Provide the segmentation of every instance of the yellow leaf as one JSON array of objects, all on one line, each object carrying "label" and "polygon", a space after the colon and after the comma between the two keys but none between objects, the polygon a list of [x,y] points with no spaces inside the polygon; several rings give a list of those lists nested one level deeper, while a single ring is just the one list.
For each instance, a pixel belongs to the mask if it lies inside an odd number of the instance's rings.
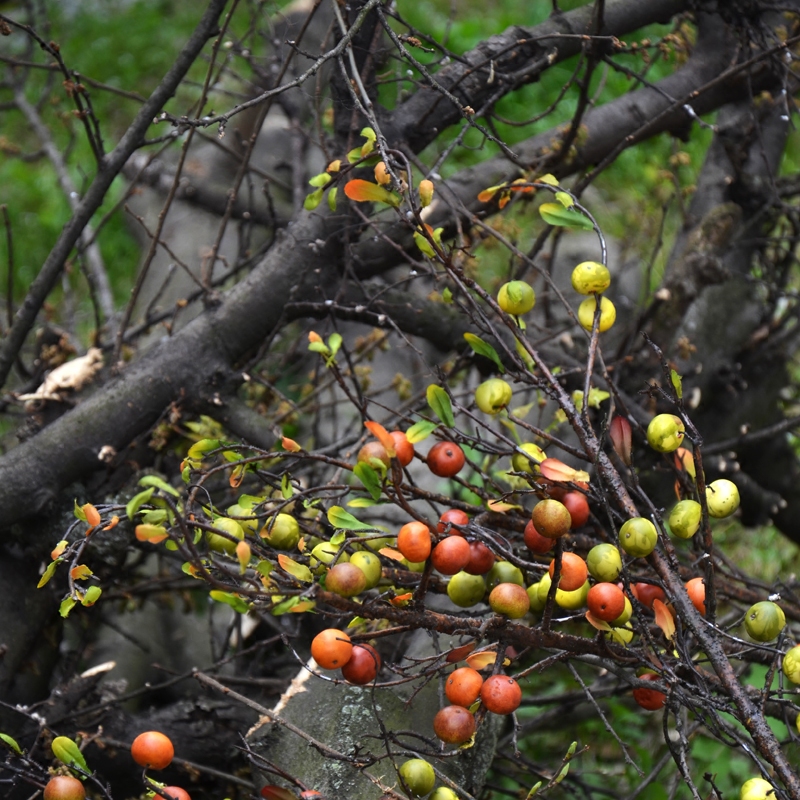
[{"label": "yellow leaf", "polygon": [[281,568],[288,573],[299,580],[305,582],[309,582],[313,581],[313,576],[310,570],[305,566],[300,564],[284,554],[278,554],[278,560]]},{"label": "yellow leaf", "polygon": [[70,570],[70,575],[73,580],[84,580],[93,575],[93,572],[85,565],[82,564],[75,567]]}]

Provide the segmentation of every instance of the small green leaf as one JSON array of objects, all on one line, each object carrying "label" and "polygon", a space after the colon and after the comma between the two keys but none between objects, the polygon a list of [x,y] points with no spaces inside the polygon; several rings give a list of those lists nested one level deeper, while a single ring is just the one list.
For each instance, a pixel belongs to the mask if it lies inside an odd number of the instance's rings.
[{"label": "small green leaf", "polygon": [[327,513],[327,518],[330,524],[336,529],[349,530],[375,530],[375,527],[366,523],[360,521],[340,506],[332,506]]},{"label": "small green leaf", "polygon": [[209,594],[212,599],[218,602],[226,604],[233,608],[237,613],[246,614],[249,610],[249,605],[240,597],[234,594],[217,590],[211,590]]},{"label": "small green leaf", "polygon": [[568,774],[570,767],[569,763],[566,763],[559,773],[554,782],[559,785]]},{"label": "small green leaf", "polygon": [[436,258],[436,253],[427,238],[417,231],[413,235],[414,241],[420,251],[424,254],[432,258]]},{"label": "small green leaf", "polygon": [[303,205],[305,210],[312,211],[318,207],[322,199],[324,192],[324,188],[320,188],[306,196]]},{"label": "small green leaf", "polygon": [[135,495],[126,505],[126,513],[128,518],[132,520],[141,507],[150,500],[156,489],[152,487]]},{"label": "small green leaf", "polygon": [[66,736],[59,736],[54,739],[51,745],[52,751],[55,757],[67,766],[71,768],[79,768],[84,773],[91,774],[87,764],[77,744]]},{"label": "small green leaf", "polygon": [[59,558],[51,562],[47,567],[40,579],[37,585],[37,588],[41,588],[49,582],[53,575],[59,563],[63,560]]},{"label": "small green leaf", "polygon": [[140,486],[154,487],[165,493],[175,497],[179,497],[180,493],[163,479],[155,475],[145,475],[138,482]]},{"label": "small green leaf", "polygon": [[427,420],[420,420],[409,428],[406,432],[406,437],[409,442],[414,444],[424,440],[438,427],[437,423]]},{"label": "small green leaf", "polygon": [[552,186],[558,186],[558,180],[553,175],[548,173],[536,179],[536,182],[546,184]]},{"label": "small green leaf", "polygon": [[533,786],[526,797],[526,800],[529,800],[536,795],[543,784],[543,781],[539,781]]},{"label": "small green leaf", "polygon": [[146,524],[159,525],[167,521],[168,517],[167,511],[163,509],[154,509],[143,513],[142,518],[142,522]]},{"label": "small green leaf", "polygon": [[358,497],[348,501],[347,505],[350,507],[359,508],[371,507],[378,504],[376,501],[371,498],[362,497]]},{"label": "small green leaf", "polygon": [[268,577],[270,573],[274,570],[274,565],[270,562],[266,560],[261,560],[263,561],[259,561],[255,568],[257,573],[264,577]]},{"label": "small green leaf", "polygon": [[329,347],[323,342],[319,341],[311,341],[308,346],[308,350],[313,352],[317,352],[327,357],[331,355]]},{"label": "small green leaf", "polygon": [[682,378],[676,370],[671,369],[670,375],[672,384],[679,399],[683,398],[682,397]]},{"label": "small green leaf", "polygon": [[297,605],[300,600],[300,597],[294,596],[282,601],[273,607],[271,613],[276,616],[284,614],[290,611],[293,607]]},{"label": "small green leaf", "polygon": [[288,499],[292,497],[294,492],[289,473],[284,473],[281,479],[281,492],[284,499]]},{"label": "small green leaf", "polygon": [[592,387],[589,392],[588,407],[599,409],[601,403],[609,398],[610,394],[608,392]]},{"label": "small green leaf", "polygon": [[442,293],[442,298],[444,303],[449,304],[453,304],[453,297],[452,292],[449,287],[445,287]]},{"label": "small green leaf", "polygon": [[346,540],[347,536],[345,532],[339,529],[330,539],[330,544],[335,547],[340,547]]},{"label": "small green leaf", "polygon": [[21,755],[23,754],[21,749],[15,739],[8,735],[0,732],[0,741],[2,741],[18,754]]},{"label": "small green leaf", "polygon": [[348,152],[347,157],[348,162],[351,164],[355,163],[361,159],[361,147],[357,147]]},{"label": "small green leaf", "polygon": [[464,338],[474,352],[492,360],[497,366],[501,374],[506,371],[496,351],[493,347],[478,336],[471,333],[463,333]]},{"label": "small green leaf", "polygon": [[90,607],[96,603],[102,593],[102,589],[98,586],[94,585],[88,588],[81,600],[82,605],[86,607]]},{"label": "small green leaf", "polygon": [[329,190],[328,196],[328,203],[329,209],[333,212],[335,212],[337,207],[337,201],[338,187],[334,187]]},{"label": "small green leaf", "polygon": [[567,761],[571,759],[574,755],[577,749],[577,741],[573,741],[568,749],[567,753],[565,757]]},{"label": "small green leaf", "polygon": [[563,191],[555,192],[555,198],[563,207],[568,209],[573,207],[575,203],[573,197],[569,194]]},{"label": "small green leaf", "polygon": [[332,180],[332,176],[326,172],[324,172],[314,176],[309,180],[309,184],[317,188],[323,188],[329,184]]},{"label": "small green leaf", "polygon": [[62,617],[65,618],[67,617],[74,606],[76,605],[77,601],[69,595],[61,603],[59,608],[59,612]]},{"label": "small green leaf", "polygon": [[204,454],[221,446],[220,440],[216,439],[201,439],[190,447],[187,456],[190,459],[197,460],[201,460]]},{"label": "small green leaf", "polygon": [[74,502],[74,506],[73,513],[76,518],[84,522],[88,521],[87,520],[86,515],[82,507],[77,504],[77,498]]},{"label": "small green leaf", "polygon": [[565,209],[560,203],[545,203],[540,206],[539,210],[540,214],[546,223],[550,225],[555,226],[587,230],[593,230],[594,226],[590,220],[577,211]]},{"label": "small green leaf", "polygon": [[329,337],[328,341],[328,345],[332,358],[336,355],[340,348],[342,343],[342,337],[339,333],[333,332]]},{"label": "small green leaf", "polygon": [[432,384],[427,387],[426,396],[428,404],[440,420],[449,428],[453,428],[455,424],[452,406],[449,396],[445,390],[436,384]]},{"label": "small green leaf", "polygon": [[377,472],[369,465],[363,462],[358,462],[354,468],[354,473],[359,479],[368,491],[374,500],[379,500],[381,496],[382,490],[381,480]]}]

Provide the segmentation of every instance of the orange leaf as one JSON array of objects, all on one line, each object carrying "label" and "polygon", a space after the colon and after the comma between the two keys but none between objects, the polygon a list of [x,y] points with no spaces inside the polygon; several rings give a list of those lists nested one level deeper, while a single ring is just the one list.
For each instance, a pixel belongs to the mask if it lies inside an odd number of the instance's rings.
[{"label": "orange leaf", "polygon": [[168,537],[167,530],[162,526],[158,526],[150,524],[141,524],[136,526],[135,533],[137,540],[144,542],[149,542],[155,544],[159,543]]},{"label": "orange leaf", "polygon": [[93,527],[97,526],[100,523],[101,519],[100,515],[95,506],[90,503],[88,503],[81,507],[84,513],[88,524]]},{"label": "orange leaf", "polygon": [[598,630],[605,631],[611,631],[612,629],[610,625],[606,622],[597,618],[589,611],[586,611],[585,617],[592,626]]},{"label": "orange leaf", "polygon": [[467,664],[473,669],[480,670],[495,663],[498,654],[493,650],[482,650],[482,651],[468,655],[466,659]]},{"label": "orange leaf", "polygon": [[110,530],[116,527],[119,522],[119,517],[116,515],[114,515],[106,526],[104,526],[102,530],[105,531]]},{"label": "orange leaf", "polygon": [[67,540],[60,540],[51,553],[52,560],[55,560],[61,556],[66,549],[69,544]]},{"label": "orange leaf", "polygon": [[284,436],[281,443],[283,449],[289,452],[297,452],[303,449],[295,440],[288,437]]},{"label": "orange leaf", "polygon": [[244,574],[251,558],[251,549],[249,544],[244,541],[240,541],[236,546],[236,553],[240,566],[241,573]]},{"label": "orange leaf", "polygon": [[299,580],[305,582],[310,582],[314,579],[311,572],[306,566],[299,563],[284,554],[278,554],[278,561],[281,568],[288,573]]},{"label": "orange leaf", "polygon": [[289,613],[300,613],[311,610],[315,607],[316,603],[312,600],[305,600],[299,602],[290,609],[289,608]]},{"label": "orange leaf", "polygon": [[403,561],[405,557],[398,551],[394,549],[388,547],[384,547],[379,550],[380,554],[388,558],[398,561]]},{"label": "orange leaf", "polygon": [[653,602],[653,609],[655,613],[655,622],[662,631],[668,640],[674,639],[676,629],[673,616],[669,608],[660,600],[657,597]]},{"label": "orange leaf", "polygon": [[70,570],[70,575],[73,580],[84,580],[93,575],[93,572],[85,565],[82,564],[75,567]]},{"label": "orange leaf", "polygon": [[558,459],[554,458],[545,458],[539,465],[540,471],[542,475],[550,480],[562,482],[570,482],[581,483],[588,482],[590,477],[587,472],[570,467]]},{"label": "orange leaf", "polygon": [[323,341],[321,336],[314,331],[310,331],[308,335],[308,339],[310,343],[320,343]]},{"label": "orange leaf", "polygon": [[389,601],[394,605],[401,606],[406,605],[412,598],[414,594],[409,592],[401,595],[397,595]]},{"label": "orange leaf", "polygon": [[373,421],[366,421],[364,424],[367,429],[380,441],[390,458],[394,458],[396,455],[396,451],[394,445],[394,441],[391,436],[382,425]]},{"label": "orange leaf", "polygon": [[349,181],[345,184],[344,191],[348,198],[357,202],[381,202],[391,206],[398,207],[401,201],[400,197],[385,189],[377,184],[361,179],[354,179]]},{"label": "orange leaf", "polygon": [[447,663],[455,663],[463,659],[471,653],[476,648],[476,643],[474,642],[455,648],[449,652],[446,658]]},{"label": "orange leaf", "polygon": [[495,195],[502,187],[501,185],[497,185],[489,188],[479,193],[477,197],[478,201],[485,203],[491,202]]}]

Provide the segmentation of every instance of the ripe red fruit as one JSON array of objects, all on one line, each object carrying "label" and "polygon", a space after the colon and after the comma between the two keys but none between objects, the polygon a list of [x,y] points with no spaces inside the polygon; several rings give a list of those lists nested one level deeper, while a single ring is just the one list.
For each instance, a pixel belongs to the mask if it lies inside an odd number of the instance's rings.
[{"label": "ripe red fruit", "polygon": [[426,525],[418,521],[412,521],[402,526],[398,534],[397,543],[397,548],[408,561],[416,563],[425,561],[431,553],[432,544],[430,530]]},{"label": "ripe red fruit", "polygon": [[315,636],[311,645],[311,655],[320,667],[327,669],[336,669],[344,666],[352,656],[353,646],[347,634],[337,629],[332,628],[324,630]]},{"label": "ripe red fruit", "polygon": [[[464,534],[452,525],[464,526],[468,524],[469,518],[465,511],[458,509],[450,509],[441,514],[437,529],[438,534],[443,534],[447,532],[452,535],[462,535]],[[448,524],[452,524],[451,525],[448,532]]]},{"label": "ripe red fruit", "polygon": [[541,535],[534,526],[532,520],[526,524],[524,532],[524,541],[526,546],[533,552],[539,554],[543,554],[549,552],[553,548],[555,541],[552,539]]},{"label": "ripe red fruit", "polygon": [[[586,562],[577,554],[570,552],[563,552],[561,557],[560,576],[558,588],[564,591],[574,591],[583,586],[588,577],[588,568]],[[552,581],[555,571],[555,558],[550,563],[549,570],[549,574]]]},{"label": "ripe red fruit", "polygon": [[566,493],[561,501],[566,507],[570,514],[572,522],[571,528],[576,529],[585,525],[589,519],[590,513],[589,505],[585,495],[583,493],[575,491],[571,491]]},{"label": "ripe red fruit", "polygon": [[158,731],[147,731],[137,736],[131,746],[131,754],[135,762],[145,768],[160,770],[166,768],[171,762],[174,756],[174,747],[169,737]]},{"label": "ripe red fruit", "polygon": [[505,675],[496,674],[485,680],[481,688],[480,697],[483,704],[490,712],[502,715],[511,713],[519,707],[522,697],[522,691],[517,681]]},{"label": "ripe red fruit", "polygon": [[625,610],[625,595],[621,588],[615,584],[608,582],[600,582],[591,587],[587,596],[586,603],[589,610],[594,617],[603,621],[612,622],[618,618]]},{"label": "ripe red fruit", "polygon": [[[666,695],[658,690],[646,688],[637,688],[633,690],[633,698],[639,706],[647,710],[659,710],[665,705],[666,699]],[[640,680],[649,681],[654,681],[658,680],[658,676],[652,673],[646,673],[640,676]]]},{"label": "ripe red fruit", "polygon": [[688,581],[685,586],[690,599],[695,608],[701,615],[705,615],[706,610],[705,605],[705,587],[704,578],[700,577],[696,577]]},{"label": "ripe red fruit", "polygon": [[431,553],[431,558],[434,568],[443,575],[453,575],[464,569],[469,564],[471,552],[469,543],[461,536],[448,536],[439,542],[433,549]]},{"label": "ripe red fruit", "polygon": [[434,445],[428,453],[427,461],[428,467],[432,473],[440,477],[452,477],[456,475],[464,465],[465,461],[465,456],[463,451],[456,443],[448,441],[442,441]]},{"label": "ripe red fruit", "polygon": [[361,685],[372,683],[375,679],[381,667],[381,658],[375,648],[368,644],[355,644],[350,659],[342,668],[343,677],[351,683]]},{"label": "ripe red fruit", "polygon": [[51,778],[45,786],[43,794],[44,800],[84,800],[85,796],[85,790],[81,781],[71,776],[59,775]]},{"label": "ripe red fruit", "polygon": [[415,450],[412,443],[408,441],[405,433],[398,430],[390,432],[390,435],[393,440],[397,459],[402,467],[408,466],[413,459]]},{"label": "ripe red fruit", "polygon": [[153,800],[178,800],[191,800],[190,794],[180,787],[167,786],[160,790],[165,794],[158,794],[153,797]]},{"label": "ripe red fruit", "polygon": [[472,575],[483,575],[489,572],[494,564],[495,560],[495,555],[483,542],[472,542],[470,545],[470,559],[464,571]]},{"label": "ripe red fruit", "polygon": [[435,716],[433,722],[434,732],[439,739],[449,744],[462,744],[470,739],[476,730],[476,724],[474,716],[465,708],[459,705],[451,705],[440,710]]},{"label": "ripe red fruit", "polygon": [[632,592],[642,605],[650,609],[653,609],[653,600],[658,599],[663,602],[667,599],[664,590],[660,587],[652,584],[644,583],[636,583],[631,586]]},{"label": "ripe red fruit", "polygon": [[572,518],[566,506],[557,500],[550,498],[540,501],[534,506],[531,516],[535,528],[541,535],[552,539],[556,539],[568,533],[572,524]]},{"label": "ripe red fruit", "polygon": [[445,684],[445,693],[449,701],[455,705],[469,707],[478,699],[484,679],[479,672],[470,667],[463,667],[455,670],[448,678]]}]

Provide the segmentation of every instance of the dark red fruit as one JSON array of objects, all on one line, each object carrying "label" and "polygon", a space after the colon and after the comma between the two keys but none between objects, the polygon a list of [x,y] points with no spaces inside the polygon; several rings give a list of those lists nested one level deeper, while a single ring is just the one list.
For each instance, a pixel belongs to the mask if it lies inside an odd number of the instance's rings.
[{"label": "dark red fruit", "polygon": [[588,521],[590,514],[589,504],[584,494],[576,491],[572,491],[565,494],[561,502],[566,506],[570,514],[572,521],[572,528],[576,529],[584,526]]},{"label": "dark red fruit", "polygon": [[368,644],[354,644],[350,659],[342,668],[342,676],[351,683],[361,685],[372,683],[380,670],[381,664],[381,658],[375,648]]},{"label": "dark red fruit", "polygon": [[455,476],[461,469],[464,465],[466,459],[463,451],[456,443],[448,441],[443,441],[434,445],[429,452],[427,459],[427,463],[431,472],[437,476],[449,478]]},{"label": "dark red fruit", "polygon": [[439,739],[450,744],[462,744],[470,739],[476,730],[476,724],[474,716],[464,707],[457,705],[451,705],[440,710],[434,718],[433,723],[434,732]]},{"label": "dark red fruit", "polygon": [[554,540],[543,536],[536,530],[531,519],[526,525],[524,532],[524,541],[527,547],[533,552],[539,554],[543,554],[549,552],[555,544]]},{"label": "dark red fruit", "polygon": [[[658,690],[646,688],[637,688],[633,690],[633,698],[639,706],[647,710],[659,710],[665,705],[666,699],[666,695]],[[654,681],[658,680],[658,676],[652,673],[646,673],[640,676],[640,680],[647,681]]]},{"label": "dark red fruit", "polygon": [[448,536],[439,542],[433,549],[431,553],[431,558],[434,568],[443,575],[453,575],[465,569],[470,560],[471,552],[469,543],[461,536]]},{"label": "dark red fruit", "polygon": [[660,587],[652,584],[640,583],[632,584],[631,588],[634,595],[646,608],[653,609],[653,600],[658,599],[664,602],[666,599],[665,591]]},{"label": "dark red fruit", "polygon": [[494,564],[495,560],[495,555],[486,545],[481,542],[472,542],[470,545],[470,560],[465,568],[466,572],[472,575],[483,575],[489,572]]}]

